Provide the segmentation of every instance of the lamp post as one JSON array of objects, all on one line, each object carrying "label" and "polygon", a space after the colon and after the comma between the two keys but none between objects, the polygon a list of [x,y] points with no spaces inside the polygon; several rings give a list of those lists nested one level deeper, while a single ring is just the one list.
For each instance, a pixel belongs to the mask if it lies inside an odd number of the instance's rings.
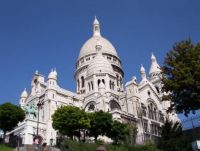
[{"label": "lamp post", "polygon": [[38,139],[39,136],[38,135],[39,121],[39,111],[43,104],[44,103],[40,101],[39,100],[37,104],[38,110],[38,117],[37,121],[38,119],[37,124],[37,129],[36,136]]}]

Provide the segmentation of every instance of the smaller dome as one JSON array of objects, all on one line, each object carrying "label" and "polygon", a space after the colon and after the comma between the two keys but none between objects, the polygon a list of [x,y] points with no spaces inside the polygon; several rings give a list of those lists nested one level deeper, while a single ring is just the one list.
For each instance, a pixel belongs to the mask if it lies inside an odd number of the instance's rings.
[{"label": "smaller dome", "polygon": [[27,94],[26,87],[21,94],[21,98],[27,98],[28,96],[28,92]]},{"label": "smaller dome", "polygon": [[57,74],[56,70],[54,70],[52,69],[48,76],[48,79],[52,79],[57,80]]},{"label": "smaller dome", "polygon": [[91,62],[88,67],[87,72],[87,76],[90,76],[94,74],[102,73],[106,73],[112,75],[114,75],[114,73],[113,69],[111,65],[106,58],[104,58],[101,52],[98,52],[96,56]]}]

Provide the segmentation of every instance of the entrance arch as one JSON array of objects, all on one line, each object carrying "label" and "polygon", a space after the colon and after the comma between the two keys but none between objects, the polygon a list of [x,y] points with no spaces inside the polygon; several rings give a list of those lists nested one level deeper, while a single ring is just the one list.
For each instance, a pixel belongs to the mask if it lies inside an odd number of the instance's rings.
[{"label": "entrance arch", "polygon": [[114,100],[112,100],[108,103],[110,103],[110,108],[111,110],[118,109],[116,110],[121,110],[121,108],[118,102]]}]

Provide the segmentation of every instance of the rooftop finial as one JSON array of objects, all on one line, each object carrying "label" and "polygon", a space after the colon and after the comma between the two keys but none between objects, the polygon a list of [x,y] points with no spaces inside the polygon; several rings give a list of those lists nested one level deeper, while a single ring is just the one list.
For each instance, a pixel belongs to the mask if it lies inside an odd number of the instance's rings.
[{"label": "rooftop finial", "polygon": [[141,71],[141,76],[142,80],[145,80],[146,78],[146,74],[144,66],[141,64],[140,73]]},{"label": "rooftop finial", "polygon": [[98,20],[96,16],[95,17],[93,24],[93,36],[101,36],[100,31],[100,25]]}]

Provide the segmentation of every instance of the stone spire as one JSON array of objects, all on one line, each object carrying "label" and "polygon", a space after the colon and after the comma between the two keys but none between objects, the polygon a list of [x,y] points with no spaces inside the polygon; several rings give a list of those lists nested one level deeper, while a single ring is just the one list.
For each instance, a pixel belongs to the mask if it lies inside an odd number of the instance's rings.
[{"label": "stone spire", "polygon": [[142,64],[140,70],[142,80],[146,79],[146,74],[145,69]]},{"label": "stone spire", "polygon": [[27,98],[28,94],[26,90],[26,88],[24,88],[23,92],[22,92],[20,97],[23,98]]},{"label": "stone spire", "polygon": [[22,109],[25,105],[25,101],[28,96],[28,94],[26,90],[26,87],[21,94],[20,98],[20,102],[19,103]]},{"label": "stone spire", "polygon": [[150,75],[150,79],[151,79],[156,76],[160,74],[161,72],[160,66],[158,64],[156,58],[152,52],[151,61],[151,65],[149,73]]},{"label": "stone spire", "polygon": [[96,17],[96,15],[93,23],[93,36],[101,36],[100,30],[100,26],[99,22]]}]

